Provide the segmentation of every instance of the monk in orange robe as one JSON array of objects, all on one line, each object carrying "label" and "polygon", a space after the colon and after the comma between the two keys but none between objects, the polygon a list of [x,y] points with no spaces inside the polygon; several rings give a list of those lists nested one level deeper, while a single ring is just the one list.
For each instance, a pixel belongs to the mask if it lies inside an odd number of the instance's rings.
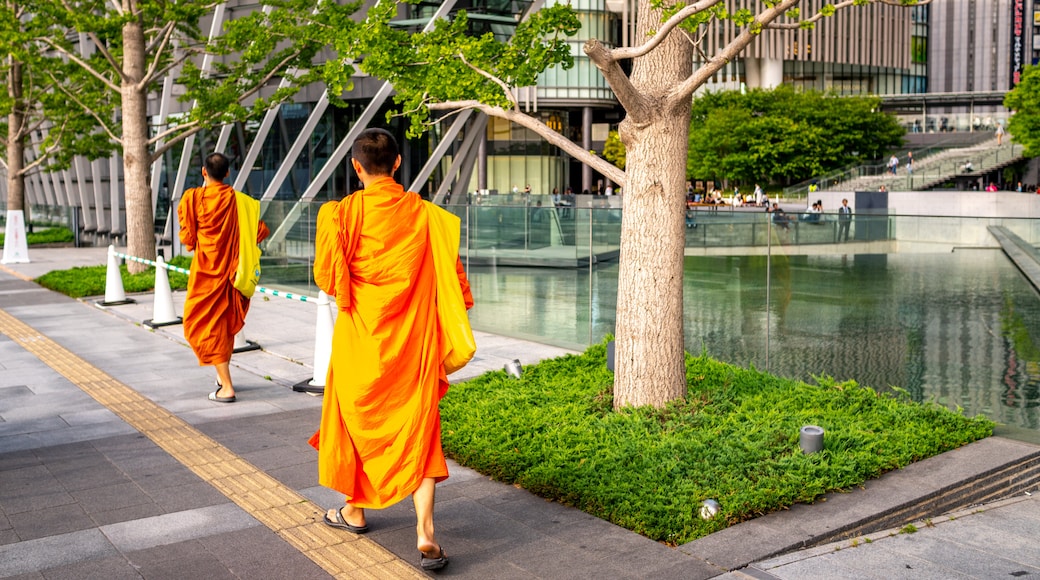
[{"label": "monk in orange robe", "polygon": [[[385,508],[412,494],[417,518],[417,544],[422,569],[435,570],[447,564],[447,557],[435,538],[433,520],[435,484],[449,476],[440,438],[439,400],[447,390],[437,310],[436,276],[428,228],[428,205],[417,193],[407,192],[392,177],[402,161],[392,134],[379,128],[363,131],[353,145],[351,163],[365,187],[342,201],[326,203],[318,212],[314,276],[318,286],[336,300],[339,310],[333,336],[331,361],[325,388],[320,429],[310,440],[318,450],[319,483],[345,494],[346,506],[326,512],[325,524],[356,533],[367,532],[365,508]],[[474,303],[456,251],[456,268],[467,309]]]},{"label": "monk in orange robe", "polygon": [[[234,337],[242,329],[251,301],[232,285],[232,278],[238,266],[239,252],[239,224],[235,190],[222,182],[228,174],[229,161],[223,154],[213,153],[205,159],[202,171],[205,185],[185,192],[177,210],[180,223],[180,240],[194,255],[190,270],[183,319],[184,334],[202,366],[214,365],[217,373],[217,390],[208,397],[215,402],[229,403],[236,400],[229,365],[234,346]],[[259,221],[257,244],[270,233],[265,222]]]}]

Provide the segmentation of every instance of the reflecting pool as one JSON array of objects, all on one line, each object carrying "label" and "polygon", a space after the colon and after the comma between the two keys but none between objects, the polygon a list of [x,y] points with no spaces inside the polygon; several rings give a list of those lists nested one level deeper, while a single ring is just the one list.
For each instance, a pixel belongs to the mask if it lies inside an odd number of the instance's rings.
[{"label": "reflecting pool", "polygon": [[[1000,432],[1023,439],[1040,438],[1040,297],[999,249],[967,249],[946,253],[850,255],[687,257],[684,264],[685,347],[693,353],[704,351],[718,359],[812,382],[818,375],[859,382],[877,388],[905,388],[917,402],[933,400],[951,408],[962,407],[967,415],[983,414],[1007,426]],[[580,349],[613,331],[617,289],[617,263],[578,270],[472,267],[469,273],[477,305],[470,313],[474,326],[487,331],[532,338]]]}]

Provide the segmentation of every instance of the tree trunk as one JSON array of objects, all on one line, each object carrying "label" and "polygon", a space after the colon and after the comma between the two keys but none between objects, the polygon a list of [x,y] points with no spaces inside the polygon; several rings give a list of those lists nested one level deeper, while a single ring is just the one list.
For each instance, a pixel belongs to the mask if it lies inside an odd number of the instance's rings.
[{"label": "tree trunk", "polygon": [[[651,405],[659,407],[686,394],[684,351],[682,283],[684,248],[685,173],[691,103],[689,99],[671,107],[666,100],[668,92],[692,73],[692,48],[683,34],[671,34],[657,49],[635,60],[631,77],[634,88],[647,99],[646,119],[625,118],[620,127],[620,136],[627,149],[625,200],[621,237],[617,312],[614,399],[614,407]],[[642,0],[639,6],[640,20],[636,37],[645,40],[660,20],[660,11],[651,10],[649,0]]]},{"label": "tree trunk", "polygon": [[9,69],[8,74],[8,96],[12,101],[12,109],[8,116],[8,129],[6,145],[7,155],[7,210],[24,211],[24,177],[23,173],[24,161],[25,136],[23,132],[24,116],[22,97],[23,90],[22,83],[22,64],[16,60],[11,54],[8,58]]},{"label": "tree trunk", "polygon": [[[127,232],[127,254],[152,261],[156,256],[155,226],[149,181],[150,163],[147,105],[147,86],[142,81],[146,72],[145,37],[141,23],[137,20],[131,20],[125,24],[122,31],[124,44],[123,66],[124,76],[121,86],[121,97],[123,132],[123,153]],[[131,261],[126,265],[131,273],[138,273],[147,269],[147,265]]]}]

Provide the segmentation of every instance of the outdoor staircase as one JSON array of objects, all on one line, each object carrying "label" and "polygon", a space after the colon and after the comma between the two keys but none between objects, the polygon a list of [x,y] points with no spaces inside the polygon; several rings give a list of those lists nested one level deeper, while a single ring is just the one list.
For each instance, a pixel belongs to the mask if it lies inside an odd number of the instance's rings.
[{"label": "outdoor staircase", "polygon": [[820,545],[901,526],[911,522],[933,518],[973,506],[1011,497],[1020,493],[1029,491],[1040,485],[1040,452],[1031,455],[966,479],[951,481],[949,485],[906,504],[840,529],[836,529],[829,536],[814,538],[813,545]]},{"label": "outdoor staircase", "polygon": [[[926,190],[959,177],[980,177],[1023,159],[1023,145],[1013,143],[1008,135],[999,146],[995,137],[968,147],[944,148],[935,147],[914,152],[914,175],[909,175],[906,169],[905,158],[901,158],[897,175],[893,176],[885,165],[861,165],[814,180],[819,184],[820,190],[849,192],[858,191],[877,191],[883,186],[889,191],[905,191]],[[807,192],[809,181],[785,190],[784,197],[801,196]],[[970,160],[972,171],[963,170]]]}]

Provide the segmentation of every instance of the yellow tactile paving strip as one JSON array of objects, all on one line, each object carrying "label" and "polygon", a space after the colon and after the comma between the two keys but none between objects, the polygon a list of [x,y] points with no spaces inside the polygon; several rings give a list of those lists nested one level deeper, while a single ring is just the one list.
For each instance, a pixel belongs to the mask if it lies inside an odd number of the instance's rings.
[{"label": "yellow tactile paving strip", "polygon": [[290,488],[282,484],[168,411],[93,366],[5,311],[0,310],[0,331],[44,362],[151,440],[188,468],[333,576],[339,578],[425,578],[422,574],[379,545],[365,538],[330,528],[320,521],[324,510]]}]

